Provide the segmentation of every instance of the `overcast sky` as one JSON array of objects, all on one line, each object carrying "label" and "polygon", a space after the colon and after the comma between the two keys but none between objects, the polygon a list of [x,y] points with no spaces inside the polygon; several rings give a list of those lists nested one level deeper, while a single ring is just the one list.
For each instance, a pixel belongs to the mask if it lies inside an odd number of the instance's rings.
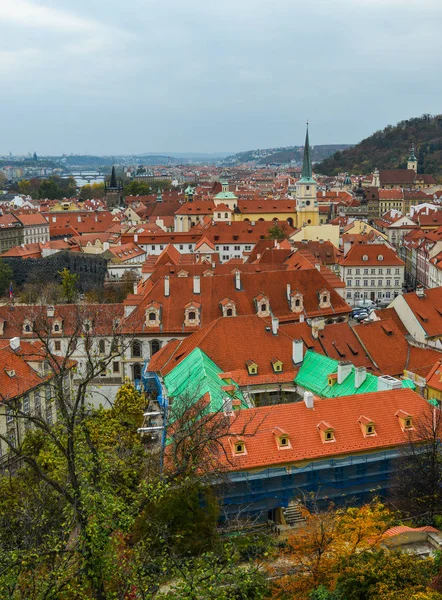
[{"label": "overcast sky", "polygon": [[408,117],[441,112],[442,87],[440,25],[442,17],[442,0],[0,0],[0,73],[2,78],[0,144],[0,153],[36,151],[40,154],[78,153],[121,154],[159,151],[200,152],[235,151],[303,143],[305,120],[310,119],[311,143],[354,143],[378,129]]}]

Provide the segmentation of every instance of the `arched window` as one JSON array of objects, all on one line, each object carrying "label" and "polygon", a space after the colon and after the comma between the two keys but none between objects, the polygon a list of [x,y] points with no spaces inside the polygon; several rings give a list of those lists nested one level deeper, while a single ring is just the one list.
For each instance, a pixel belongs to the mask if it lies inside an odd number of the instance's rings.
[{"label": "arched window", "polygon": [[156,340],[152,340],[151,345],[151,355],[153,355],[159,351],[161,347],[161,345],[160,341]]},{"label": "arched window", "polygon": [[142,356],[142,343],[138,340],[134,340],[132,343],[132,357],[137,358],[141,358]]},{"label": "arched window", "polygon": [[300,307],[301,303],[300,299],[298,297],[295,301],[295,305],[296,307]]},{"label": "arched window", "polygon": [[232,308],[228,308],[226,312],[226,315],[229,317],[233,316],[233,312]]},{"label": "arched window", "polygon": [[228,218],[228,213],[224,213],[224,218]]},{"label": "arched window", "polygon": [[192,312],[189,312],[188,317],[189,320],[195,320],[196,318],[196,313],[194,311],[190,311]]},{"label": "arched window", "polygon": [[60,326],[57,324],[55,324],[54,327],[54,332],[59,332],[60,330]]},{"label": "arched window", "polygon": [[151,321],[155,321],[157,317],[155,312],[150,312],[148,316],[150,322]]},{"label": "arched window", "polygon": [[218,213],[218,218],[221,218],[221,213]]},{"label": "arched window", "polygon": [[287,222],[291,228],[292,226],[293,228],[293,218],[289,218],[288,217]]},{"label": "arched window", "polygon": [[134,380],[141,379],[141,364],[135,364],[133,365],[132,366],[133,374],[133,378]]},{"label": "arched window", "polygon": [[261,303],[261,312],[263,312],[267,311],[267,306],[264,302],[262,305]]}]

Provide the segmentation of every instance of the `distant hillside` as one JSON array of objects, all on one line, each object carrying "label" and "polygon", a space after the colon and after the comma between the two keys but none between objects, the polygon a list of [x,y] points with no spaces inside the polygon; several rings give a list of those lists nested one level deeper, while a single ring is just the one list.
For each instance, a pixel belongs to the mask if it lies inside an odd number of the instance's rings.
[{"label": "distant hillside", "polygon": [[[287,164],[293,161],[301,164],[303,155],[303,146],[291,146],[289,147],[273,148],[247,151],[238,153],[224,159],[223,163],[231,165],[253,162],[258,165],[275,164]],[[339,150],[342,151],[352,146],[346,144],[334,144],[330,145],[320,145],[312,146],[312,161],[315,162],[323,160]]]},{"label": "distant hillside", "polygon": [[336,153],[315,166],[315,171],[320,174],[327,175],[334,175],[345,172],[352,174],[369,174],[376,168],[383,169],[406,168],[412,142],[415,146],[415,153],[418,160],[418,171],[442,177],[442,115],[423,115],[423,116],[402,121],[395,126],[388,125],[383,131],[378,131],[351,148]]}]

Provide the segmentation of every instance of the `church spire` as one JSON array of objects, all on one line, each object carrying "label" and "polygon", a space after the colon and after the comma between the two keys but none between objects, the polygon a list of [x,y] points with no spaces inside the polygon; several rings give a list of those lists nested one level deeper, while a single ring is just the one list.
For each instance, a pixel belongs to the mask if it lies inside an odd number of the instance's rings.
[{"label": "church spire", "polygon": [[307,123],[306,135],[305,142],[304,153],[303,157],[302,174],[301,180],[308,181],[312,181],[312,168],[310,151],[309,138],[308,125],[308,121]]},{"label": "church spire", "polygon": [[117,183],[115,166],[112,167],[110,182],[110,188],[117,188]]},{"label": "church spire", "polygon": [[410,156],[408,160],[410,161],[414,161],[417,160],[415,154],[414,143],[413,141],[411,148],[411,152]]}]

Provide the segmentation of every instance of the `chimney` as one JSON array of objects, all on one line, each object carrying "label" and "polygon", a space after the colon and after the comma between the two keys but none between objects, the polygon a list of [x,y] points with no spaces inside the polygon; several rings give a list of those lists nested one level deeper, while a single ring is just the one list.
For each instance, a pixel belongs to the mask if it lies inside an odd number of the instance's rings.
[{"label": "chimney", "polygon": [[292,342],[292,358],[293,362],[295,365],[300,364],[303,362],[303,356],[304,352],[303,341],[302,339],[294,339]]},{"label": "chimney", "polygon": [[200,276],[194,276],[193,279],[193,293],[196,294],[200,294],[201,290],[200,283]]},{"label": "chimney", "polygon": [[10,348],[15,351],[19,349],[20,349],[20,337],[14,337],[10,339]]},{"label": "chimney", "polygon": [[338,384],[342,384],[343,382],[352,371],[353,367],[352,363],[348,361],[342,361],[338,363],[338,373],[337,371],[338,377]]},{"label": "chimney", "polygon": [[241,288],[241,276],[240,271],[237,270],[235,274],[235,286],[236,290],[240,290]]},{"label": "chimney", "polygon": [[272,333],[273,335],[277,335],[278,333],[279,321],[277,317],[272,316]]},{"label": "chimney", "polygon": [[138,235],[136,232],[134,235],[134,243],[137,243],[138,241]]},{"label": "chimney", "polygon": [[170,295],[170,281],[169,276],[165,276],[164,281],[164,295],[165,297],[169,297]]},{"label": "chimney", "polygon": [[49,318],[53,318],[55,314],[55,307],[52,305],[48,305],[46,311],[48,319]]},{"label": "chimney", "polygon": [[300,314],[299,317],[299,321],[300,323],[304,323],[305,319],[304,315],[302,314]]},{"label": "chimney", "polygon": [[358,367],[356,368],[355,369],[355,389],[359,389],[366,379],[367,372],[365,367]]},{"label": "chimney", "polygon": [[290,300],[291,290],[291,286],[289,282],[287,285],[287,300]]},{"label": "chimney", "polygon": [[211,265],[214,270],[216,267],[216,263],[214,262],[212,262]]},{"label": "chimney", "polygon": [[109,250],[110,245],[109,242],[103,242],[103,250],[105,251]]},{"label": "chimney", "polygon": [[138,283],[135,281],[133,284],[133,294],[136,295],[138,294]]},{"label": "chimney", "polygon": [[313,409],[314,407],[314,397],[313,393],[309,391],[305,391],[304,394],[304,400],[305,404],[308,409]]},{"label": "chimney", "polygon": [[422,285],[418,285],[416,289],[416,293],[417,297],[422,298],[426,297],[425,296],[425,291],[423,286]]},{"label": "chimney", "polygon": [[395,378],[388,375],[385,375],[378,378],[378,391],[401,389],[402,385],[401,381]]},{"label": "chimney", "polygon": [[319,272],[321,268],[321,267],[320,263],[316,263],[315,266],[315,267]]}]

